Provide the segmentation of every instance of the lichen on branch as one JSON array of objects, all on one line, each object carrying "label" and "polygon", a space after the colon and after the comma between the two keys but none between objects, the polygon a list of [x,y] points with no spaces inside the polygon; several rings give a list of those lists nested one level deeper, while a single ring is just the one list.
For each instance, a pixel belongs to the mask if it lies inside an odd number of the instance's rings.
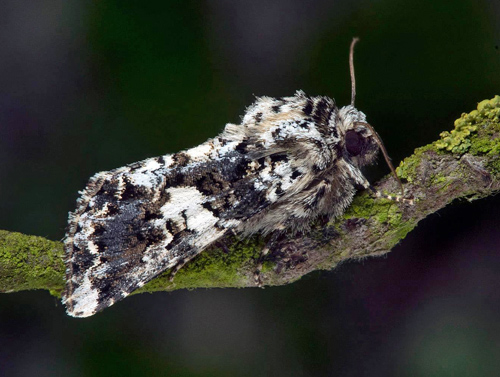
[{"label": "lichen on branch", "polygon": [[[454,130],[442,132],[440,140],[416,149],[413,155],[402,161],[396,171],[405,184],[406,196],[414,198],[415,204],[398,203],[384,199],[376,199],[366,192],[359,193],[343,216],[330,223],[316,221],[310,233],[291,236],[285,235],[276,241],[265,261],[261,277],[264,285],[280,285],[289,283],[314,270],[333,268],[342,261],[382,255],[388,252],[398,243],[426,216],[437,211],[457,199],[476,200],[500,191],[500,96],[496,95],[493,99],[480,102],[475,110],[456,119]],[[166,272],[152,281],[137,292],[167,291],[184,288],[192,289],[203,287],[255,287],[254,272],[261,250],[267,243],[260,235],[246,240],[231,236],[202,253],[180,271],[171,283]],[[30,289],[46,289],[58,297],[64,287],[64,253],[62,243],[12,232],[0,231],[0,292],[12,292]],[[379,190],[389,193],[397,192],[397,182],[389,175],[374,186]]]}]

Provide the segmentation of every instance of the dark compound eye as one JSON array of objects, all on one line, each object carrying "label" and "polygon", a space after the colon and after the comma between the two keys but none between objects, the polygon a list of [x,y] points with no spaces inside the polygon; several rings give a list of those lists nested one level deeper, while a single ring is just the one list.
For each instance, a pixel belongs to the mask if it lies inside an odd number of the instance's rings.
[{"label": "dark compound eye", "polygon": [[352,130],[350,130],[346,132],[345,139],[345,144],[347,152],[352,156],[356,156],[359,155],[362,149],[362,137],[356,132]]}]

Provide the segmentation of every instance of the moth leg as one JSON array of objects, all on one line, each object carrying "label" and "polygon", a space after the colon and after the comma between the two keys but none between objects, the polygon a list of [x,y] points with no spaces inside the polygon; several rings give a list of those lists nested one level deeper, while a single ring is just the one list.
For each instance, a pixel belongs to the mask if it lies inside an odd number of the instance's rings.
[{"label": "moth leg", "polygon": [[257,263],[256,269],[254,273],[254,280],[257,287],[263,287],[263,284],[261,278],[261,273],[263,266],[263,262],[265,258],[271,249],[274,247],[281,235],[281,232],[277,231],[279,232],[274,232],[270,239],[266,244],[262,250],[258,260]]},{"label": "moth leg", "polygon": [[403,203],[407,203],[407,204],[411,205],[415,204],[413,199],[406,199],[399,195],[387,195],[375,189],[373,186],[369,185],[368,189],[369,189],[374,193],[375,197],[379,198],[383,198],[397,202]]},{"label": "moth leg", "polygon": [[373,193],[375,197],[379,198],[383,198],[394,201],[411,205],[415,204],[413,199],[408,199],[404,198],[400,195],[387,195],[381,192],[376,189],[363,177],[362,182],[359,182],[362,187],[369,190]]}]

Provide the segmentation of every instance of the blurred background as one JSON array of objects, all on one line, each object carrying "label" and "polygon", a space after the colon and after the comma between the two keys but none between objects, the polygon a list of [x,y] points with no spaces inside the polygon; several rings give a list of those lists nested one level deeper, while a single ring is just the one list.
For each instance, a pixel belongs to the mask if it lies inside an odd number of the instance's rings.
[{"label": "blurred background", "polygon": [[[237,123],[256,95],[287,96],[302,88],[307,94],[332,96],[340,106],[350,102],[348,48],[353,36],[361,37],[355,55],[357,82],[356,106],[365,113],[382,137],[396,165],[415,148],[437,139],[440,132],[451,128],[461,112],[473,110],[478,102],[500,93],[500,2],[492,0],[376,0],[287,0],[150,1],[4,0],[0,4],[0,228],[59,240],[63,237],[68,211],[74,209],[77,193],[93,173],[147,158],[194,146],[219,133],[227,122]],[[84,320],[67,317],[61,304],[44,290],[0,295],[0,375],[7,376],[334,376],[498,376],[500,369],[500,197],[494,197],[473,203],[459,202],[429,217],[386,257],[344,264],[331,272],[316,272],[291,285],[262,289],[182,291],[133,296],[95,316]],[[389,171],[383,162],[366,172],[373,181]]]}]

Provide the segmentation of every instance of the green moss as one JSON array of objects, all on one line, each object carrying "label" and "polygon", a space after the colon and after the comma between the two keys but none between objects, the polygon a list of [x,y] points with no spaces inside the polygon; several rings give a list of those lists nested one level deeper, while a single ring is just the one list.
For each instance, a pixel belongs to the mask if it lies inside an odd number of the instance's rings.
[{"label": "green moss", "polygon": [[375,219],[380,223],[390,224],[392,226],[397,226],[401,220],[401,212],[397,204],[393,201],[381,198],[374,198],[368,193],[364,193],[355,197],[352,204],[341,218],[337,222],[342,222],[347,219],[361,218],[366,219]]},{"label": "green moss", "polygon": [[386,236],[388,240],[387,243],[389,249],[397,244],[406,237],[406,235],[416,227],[416,221],[400,221],[397,225],[393,227],[387,232]]},{"label": "green moss", "polygon": [[0,292],[11,292],[29,289],[49,289],[58,297],[64,286],[64,279],[63,246],[61,242],[50,241],[41,237],[29,236],[14,232],[0,231],[0,274],[1,278]]},{"label": "green moss", "polygon": [[[452,153],[461,154],[468,152],[473,145],[473,139],[471,135],[476,132],[485,121],[493,121],[498,122],[500,115],[500,96],[496,95],[493,99],[481,101],[478,105],[476,110],[474,110],[468,114],[463,113],[461,117],[455,121],[455,128],[451,132],[445,131],[440,134],[441,139],[434,143],[437,148],[442,150],[451,151]],[[486,150],[487,146],[483,144],[482,149]]]},{"label": "green moss", "polygon": [[[373,208],[375,204],[373,198],[368,193],[364,192],[355,196],[351,205],[347,209],[342,217],[343,219],[360,218],[368,218],[373,215]],[[337,223],[342,220],[340,219],[334,222]]]},{"label": "green moss", "polygon": [[451,184],[456,180],[461,173],[460,169],[455,171],[448,176],[438,174],[434,174],[430,175],[428,181],[427,186],[435,192],[441,192],[446,191]]},{"label": "green moss", "polygon": [[429,151],[435,151],[435,147],[432,143],[423,147],[417,148],[412,156],[404,159],[396,169],[398,177],[412,183],[417,175],[416,171],[420,164],[422,160],[422,155]]},{"label": "green moss", "polygon": [[402,218],[402,212],[400,211],[398,206],[394,204],[389,207],[387,222],[389,224],[393,227],[395,227],[400,226],[400,225]]},{"label": "green moss", "polygon": [[448,177],[442,176],[438,176],[438,175],[434,177],[433,182],[434,184],[438,186],[445,185],[448,183],[449,179]]},{"label": "green moss", "polygon": [[144,286],[136,293],[182,289],[193,289],[203,287],[226,287],[231,286],[236,287],[245,285],[245,278],[241,273],[242,266],[244,266],[246,262],[255,264],[260,255],[260,251],[263,246],[263,239],[256,237],[244,240],[233,240],[229,252],[214,248],[203,252],[196,257],[180,270],[175,276],[173,282],[169,281],[170,275],[170,271],[168,271]]},{"label": "green moss", "polygon": [[488,167],[492,173],[494,173],[497,177],[500,176],[500,156],[498,155],[493,159],[489,161]]}]

